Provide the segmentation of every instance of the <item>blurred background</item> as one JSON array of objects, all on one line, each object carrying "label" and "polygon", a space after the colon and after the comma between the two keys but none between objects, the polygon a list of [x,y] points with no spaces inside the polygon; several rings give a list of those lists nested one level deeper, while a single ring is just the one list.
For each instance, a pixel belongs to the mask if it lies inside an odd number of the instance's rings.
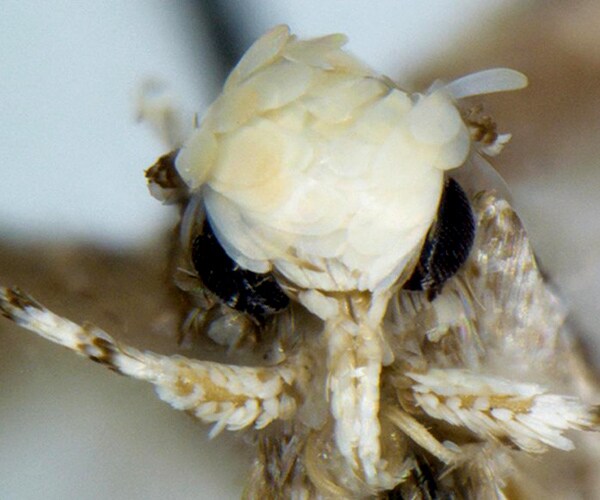
[{"label": "blurred background", "polygon": [[[469,72],[496,66],[514,67],[530,76],[528,90],[486,98],[485,107],[497,120],[501,131],[513,132],[513,140],[494,164],[510,184],[515,203],[528,228],[543,266],[571,308],[573,326],[583,334],[591,358],[600,353],[597,298],[600,294],[600,34],[600,6],[593,1],[454,0],[353,2],[348,0],[178,1],[139,0],[98,2],[66,0],[52,2],[4,0],[0,20],[0,168],[2,187],[0,199],[0,283],[32,290],[40,300],[76,320],[90,319],[120,338],[160,351],[174,341],[162,332],[175,326],[173,317],[155,311],[174,309],[161,289],[164,256],[155,244],[174,220],[174,214],[148,195],[142,172],[168,149],[145,125],[136,122],[136,94],[147,79],[166,82],[175,101],[190,114],[203,111],[217,95],[224,76],[250,43],[275,24],[286,23],[302,38],[342,31],[350,37],[349,50],[408,89],[425,89],[434,78],[450,79]],[[115,375],[18,330],[0,319],[0,498],[239,498],[251,456],[235,436],[226,434],[208,442],[206,428],[158,401],[147,386]]]},{"label": "blurred background", "polygon": [[167,148],[145,127],[135,121],[136,94],[144,81],[154,79],[165,82],[182,108],[201,114],[218,94],[222,80],[247,47],[266,30],[279,23],[289,24],[294,32],[306,38],[340,31],[350,36],[348,48],[379,71],[409,82],[416,72],[450,54],[458,41],[465,41],[469,28],[480,24],[494,27],[494,17],[511,5],[510,1],[479,2],[475,0],[414,2],[391,0],[377,2],[377,7],[341,0],[327,1],[168,1],[146,0],[91,2],[63,1],[47,2],[4,1],[0,23],[1,43],[0,54],[0,104],[2,112],[0,135],[3,195],[0,199],[0,227],[22,236],[62,239],[69,237],[99,241],[105,244],[138,244],[164,228],[165,210],[148,195],[142,173]]}]

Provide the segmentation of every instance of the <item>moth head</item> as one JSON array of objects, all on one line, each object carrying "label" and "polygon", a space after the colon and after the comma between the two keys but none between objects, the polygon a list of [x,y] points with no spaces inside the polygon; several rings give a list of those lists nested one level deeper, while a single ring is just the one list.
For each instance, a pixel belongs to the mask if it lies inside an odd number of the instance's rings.
[{"label": "moth head", "polygon": [[527,83],[522,74],[506,69],[489,70],[465,77],[446,85],[437,84],[424,94],[408,94],[343,50],[346,39],[342,34],[301,41],[280,25],[255,42],[229,76],[223,91],[178,154],[175,166],[195,198],[202,198],[207,220],[224,252],[239,268],[255,273],[270,273],[298,290],[343,291],[377,291],[391,286],[414,265],[438,212],[447,172],[464,164],[473,149],[470,133],[457,108],[456,101],[471,95],[521,88]]}]

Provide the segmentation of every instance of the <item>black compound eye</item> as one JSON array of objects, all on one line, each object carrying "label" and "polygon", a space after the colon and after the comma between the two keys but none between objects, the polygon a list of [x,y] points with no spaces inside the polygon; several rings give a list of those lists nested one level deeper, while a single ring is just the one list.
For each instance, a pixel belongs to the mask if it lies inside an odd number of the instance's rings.
[{"label": "black compound eye", "polygon": [[226,253],[219,243],[208,221],[205,219],[202,234],[196,237],[192,246],[192,261],[195,268],[206,288],[216,295],[223,303],[239,311],[247,313],[259,321],[263,321],[266,317],[287,307],[290,301],[271,274],[259,274],[240,268]]},{"label": "black compound eye", "polygon": [[475,219],[467,195],[456,181],[450,178],[446,181],[438,210],[436,219],[429,232],[420,254],[419,260],[412,275],[403,286],[404,289],[427,292],[427,297],[431,300],[440,292],[445,282],[457,272],[467,259],[474,241],[475,233]]}]

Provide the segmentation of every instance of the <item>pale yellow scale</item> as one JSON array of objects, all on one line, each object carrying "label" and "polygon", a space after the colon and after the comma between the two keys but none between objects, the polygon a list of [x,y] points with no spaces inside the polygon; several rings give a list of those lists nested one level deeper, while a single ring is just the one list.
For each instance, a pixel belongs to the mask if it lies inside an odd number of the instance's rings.
[{"label": "pale yellow scale", "polygon": [[[471,146],[470,136],[453,101],[453,95],[442,87],[426,95],[409,95],[341,49],[347,40],[342,34],[302,41],[290,35],[287,27],[279,25],[253,45],[227,80],[223,93],[209,109],[201,125],[188,140],[177,159],[178,170],[189,186],[204,197],[207,212],[218,238],[231,257],[243,267],[256,272],[275,270],[300,288],[330,291],[383,289],[394,281],[420,246],[434,218],[441,193],[444,171],[464,164]],[[512,87],[523,86],[524,78],[516,72],[508,72],[513,78]]]}]

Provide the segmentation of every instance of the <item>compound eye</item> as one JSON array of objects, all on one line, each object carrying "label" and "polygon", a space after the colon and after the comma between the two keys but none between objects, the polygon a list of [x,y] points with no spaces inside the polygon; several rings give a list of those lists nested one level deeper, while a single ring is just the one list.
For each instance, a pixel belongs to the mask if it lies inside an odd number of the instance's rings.
[{"label": "compound eye", "polygon": [[205,220],[202,233],[194,239],[192,246],[192,262],[205,287],[213,293],[226,305],[241,312],[247,313],[261,323],[266,317],[284,309],[289,305],[289,300],[271,274],[259,274],[240,268],[237,263],[229,257],[219,243],[208,221]]},{"label": "compound eye", "polygon": [[425,291],[429,300],[433,300],[441,290],[445,282],[457,272],[467,259],[474,241],[475,233],[475,219],[467,195],[456,181],[450,178],[446,182],[435,221],[430,229],[420,255],[419,260],[412,275],[403,286],[404,290]]}]

